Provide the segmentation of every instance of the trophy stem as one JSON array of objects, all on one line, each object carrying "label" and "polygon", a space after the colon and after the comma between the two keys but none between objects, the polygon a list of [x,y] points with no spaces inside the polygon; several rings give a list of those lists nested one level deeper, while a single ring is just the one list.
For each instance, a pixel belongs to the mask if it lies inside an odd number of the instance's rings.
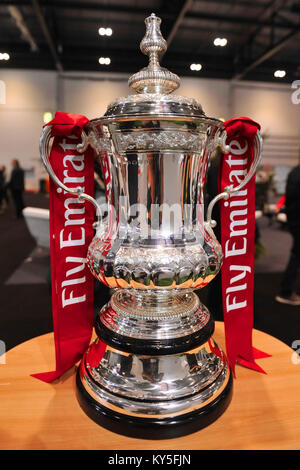
[{"label": "trophy stem", "polygon": [[214,322],[208,310],[200,301],[194,292],[176,292],[171,294],[167,291],[131,291],[121,290],[114,293],[108,305],[102,309],[96,321],[95,328],[99,337],[109,345],[126,352],[150,355],[176,354],[198,346],[209,340],[214,330]]}]

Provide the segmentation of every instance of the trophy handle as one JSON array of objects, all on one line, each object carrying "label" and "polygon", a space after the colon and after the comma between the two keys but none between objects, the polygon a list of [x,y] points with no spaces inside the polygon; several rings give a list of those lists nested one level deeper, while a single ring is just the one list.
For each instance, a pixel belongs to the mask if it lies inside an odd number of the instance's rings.
[{"label": "trophy handle", "polygon": [[[262,146],[262,139],[259,131],[257,131],[254,141],[254,157],[252,163],[248,172],[243,180],[239,185],[235,186],[231,185],[224,188],[224,192],[220,193],[212,200],[208,206],[207,213],[207,217],[206,224],[213,228],[216,226],[216,221],[212,219],[212,212],[215,205],[219,200],[223,199],[228,200],[231,195],[232,194],[241,190],[251,179],[255,173],[258,166],[261,160]],[[216,143],[226,153],[230,151],[230,146],[226,145],[227,133],[224,129],[216,139]]]},{"label": "trophy handle", "polygon": [[[94,224],[94,228],[97,226],[101,218],[101,209],[99,205],[95,199],[91,196],[83,192],[82,187],[70,188],[61,182],[54,172],[49,160],[49,145],[51,137],[51,126],[47,125],[49,126],[44,127],[42,133],[40,137],[40,144],[39,146],[41,158],[46,169],[48,173],[51,178],[61,189],[65,191],[73,194],[77,194],[79,199],[84,199],[90,202],[94,205],[96,209],[96,213],[98,221]],[[88,135],[82,130],[81,136],[82,142],[77,145],[77,152],[83,153],[91,142]]]}]

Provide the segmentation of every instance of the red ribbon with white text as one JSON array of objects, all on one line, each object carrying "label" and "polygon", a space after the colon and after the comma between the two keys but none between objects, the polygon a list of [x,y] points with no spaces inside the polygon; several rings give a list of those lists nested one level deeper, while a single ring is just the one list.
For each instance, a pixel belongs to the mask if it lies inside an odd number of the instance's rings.
[{"label": "red ribbon with white text", "polygon": [[[242,365],[260,372],[265,372],[254,360],[271,356],[252,347],[253,311],[254,275],[255,227],[255,174],[248,183],[239,191],[233,192],[228,200],[220,201],[221,239],[223,254],[223,261],[221,273],[222,279],[222,293],[227,357],[231,368],[234,374],[236,361]],[[256,122],[244,117],[230,120],[224,123],[227,134],[226,144],[230,146],[230,151],[222,156],[219,172],[219,188],[221,193],[229,185],[238,186],[248,172],[254,157],[254,142],[255,136],[260,127]]]},{"label": "red ribbon with white text", "polygon": [[[81,359],[90,342],[93,328],[94,306],[94,279],[87,266],[86,261],[88,247],[93,237],[94,208],[89,202],[79,199],[77,194],[65,192],[50,180],[50,239],[51,261],[52,307],[56,360],[56,371],[34,374],[33,376],[46,382],[51,382],[59,377]],[[69,188],[81,187],[85,193],[94,196],[94,153],[90,146],[82,153],[77,152],[77,144],[81,143],[80,135],[84,127],[89,121],[86,117],[70,113],[57,112],[54,119],[47,125],[52,125],[52,135],[54,139],[49,159],[55,174]]]}]

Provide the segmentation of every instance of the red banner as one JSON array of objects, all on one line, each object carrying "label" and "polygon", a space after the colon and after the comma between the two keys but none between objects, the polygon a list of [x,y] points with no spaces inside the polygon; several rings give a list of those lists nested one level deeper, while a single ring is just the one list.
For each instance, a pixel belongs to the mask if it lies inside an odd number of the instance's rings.
[{"label": "red banner", "polygon": [[[252,347],[253,309],[254,277],[255,222],[255,175],[250,182],[239,191],[232,193],[228,201],[222,200],[220,204],[221,232],[221,239],[223,254],[223,261],[221,273],[222,279],[222,291],[226,346],[226,350],[229,363],[234,374],[236,362],[249,368],[259,371],[264,372],[262,368],[255,363],[256,359],[270,356]],[[253,146],[256,133],[261,128],[258,124],[247,118],[236,118],[224,123],[228,138],[226,144],[230,146],[230,152],[222,156],[219,173],[219,188],[222,193],[225,187],[232,185],[237,187],[248,172],[254,156],[254,150]]]},{"label": "red banner", "polygon": [[[46,382],[52,382],[79,361],[89,345],[92,333],[94,310],[94,279],[86,264],[87,249],[93,237],[94,208],[90,203],[80,199],[76,194],[65,192],[50,180],[50,238],[51,262],[52,305],[56,360],[56,371],[34,374],[33,376]],[[74,114],[57,112],[54,119],[47,125],[52,125],[52,135],[55,136],[49,160],[54,171],[58,178],[69,188],[81,187],[85,193],[94,196],[94,152],[89,146],[83,155],[77,151],[77,144],[81,142],[80,135],[84,127],[88,122],[87,118]]]}]

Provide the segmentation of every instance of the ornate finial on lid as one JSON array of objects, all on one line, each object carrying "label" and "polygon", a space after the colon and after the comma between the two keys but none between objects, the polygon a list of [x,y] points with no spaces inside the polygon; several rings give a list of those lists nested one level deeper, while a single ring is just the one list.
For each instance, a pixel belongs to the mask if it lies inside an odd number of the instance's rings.
[{"label": "ornate finial on lid", "polygon": [[128,83],[131,88],[138,93],[154,93],[167,94],[172,92],[178,88],[180,84],[180,80],[177,75],[160,66],[159,59],[167,49],[167,44],[161,33],[160,28],[161,20],[153,13],[145,19],[146,29],[146,33],[140,44],[140,49],[144,54],[149,56],[149,65],[145,68],[130,77]]}]

